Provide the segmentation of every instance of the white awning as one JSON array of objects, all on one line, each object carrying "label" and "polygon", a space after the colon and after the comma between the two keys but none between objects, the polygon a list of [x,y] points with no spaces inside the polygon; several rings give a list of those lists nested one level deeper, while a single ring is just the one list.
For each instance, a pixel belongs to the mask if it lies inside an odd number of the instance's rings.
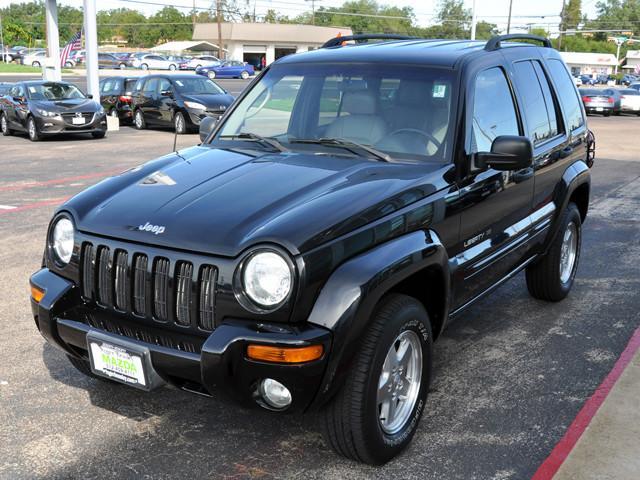
[{"label": "white awning", "polygon": [[[172,41],[151,48],[150,51],[172,53],[180,53],[184,51],[195,52],[217,52],[218,48],[217,45],[207,41]],[[227,50],[223,48],[223,51],[227,52]]]}]

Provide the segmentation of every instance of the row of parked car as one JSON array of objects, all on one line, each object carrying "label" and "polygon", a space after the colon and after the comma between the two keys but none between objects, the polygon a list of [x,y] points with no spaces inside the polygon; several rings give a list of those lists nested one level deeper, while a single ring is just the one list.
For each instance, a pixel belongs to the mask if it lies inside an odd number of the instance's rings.
[{"label": "row of parked car", "polygon": [[172,127],[178,135],[196,130],[203,118],[212,117],[217,120],[234,101],[234,97],[213,81],[203,75],[175,74],[168,73],[134,77],[118,76],[105,78],[100,81],[100,104],[89,95],[85,95],[76,85],[68,82],[26,81],[9,84],[0,84],[0,128],[4,137],[18,132],[27,133],[31,141],[38,141],[45,136],[73,133],[91,134],[95,139],[104,137],[107,130],[107,115],[119,118],[122,123],[133,124],[138,130],[150,127]]},{"label": "row of parked car", "polygon": [[606,85],[613,86],[617,84],[628,86],[632,84],[640,81],[640,76],[632,74],[625,74],[619,79],[613,75],[601,74],[595,75],[582,74],[578,75],[574,75],[574,83],[578,86],[585,86]]},{"label": "row of parked car", "polygon": [[630,113],[640,115],[640,83],[635,83],[626,88],[580,88],[579,90],[586,112],[601,114],[605,116],[616,115],[623,113]]},{"label": "row of parked car", "polygon": [[[166,70],[170,71],[185,70],[196,70],[203,68],[203,73],[212,78],[238,78],[247,79],[255,74],[254,67],[250,64],[234,60],[221,60],[212,55],[202,55],[191,57],[170,55],[166,56],[147,52],[139,52],[133,53],[121,52],[111,53],[101,51],[98,55],[98,68],[118,69],[125,70],[129,68],[134,68],[144,70]],[[45,49],[28,49],[24,47],[14,47],[5,55],[9,56],[7,60],[36,67],[44,65],[47,54]],[[65,61],[65,67],[71,68],[85,64],[86,50],[74,50]]]}]

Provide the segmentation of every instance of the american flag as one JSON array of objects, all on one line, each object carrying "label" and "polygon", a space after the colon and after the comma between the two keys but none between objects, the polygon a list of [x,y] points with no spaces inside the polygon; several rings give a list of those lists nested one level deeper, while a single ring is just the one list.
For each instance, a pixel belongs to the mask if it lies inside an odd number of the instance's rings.
[{"label": "american flag", "polygon": [[77,50],[81,49],[81,35],[82,35],[81,31],[78,31],[65,46],[61,52],[60,62],[62,67],[64,67],[67,61],[69,56],[73,50]]}]

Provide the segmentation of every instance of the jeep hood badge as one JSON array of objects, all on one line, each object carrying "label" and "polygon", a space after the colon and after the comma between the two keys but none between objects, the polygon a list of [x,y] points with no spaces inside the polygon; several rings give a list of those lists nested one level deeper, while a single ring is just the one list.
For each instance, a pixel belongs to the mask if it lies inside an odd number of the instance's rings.
[{"label": "jeep hood badge", "polygon": [[153,234],[157,235],[161,234],[165,232],[165,226],[161,225],[153,225],[148,222],[147,222],[143,225],[139,225],[137,229],[140,231],[144,231],[153,233]]}]

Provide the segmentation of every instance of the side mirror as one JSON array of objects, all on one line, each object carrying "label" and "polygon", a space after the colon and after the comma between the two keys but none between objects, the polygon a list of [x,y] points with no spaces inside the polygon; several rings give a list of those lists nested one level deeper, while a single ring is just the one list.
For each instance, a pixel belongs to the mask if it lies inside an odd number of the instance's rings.
[{"label": "side mirror", "polygon": [[494,138],[491,148],[491,152],[480,152],[476,154],[476,163],[479,168],[492,168],[499,171],[520,170],[531,166],[533,162],[533,147],[530,140],[526,137],[505,135]]},{"label": "side mirror", "polygon": [[16,96],[14,96],[13,99],[14,101],[19,103],[23,103],[25,99],[24,97]]},{"label": "side mirror", "polygon": [[88,94],[85,96],[89,99],[93,99],[93,95],[92,94]]},{"label": "side mirror", "polygon": [[205,117],[201,122],[199,128],[199,134],[201,142],[204,142],[213,130],[217,122],[216,118],[210,117]]},{"label": "side mirror", "polygon": [[170,90],[165,90],[160,92],[160,95],[164,97],[173,97],[173,92]]}]

